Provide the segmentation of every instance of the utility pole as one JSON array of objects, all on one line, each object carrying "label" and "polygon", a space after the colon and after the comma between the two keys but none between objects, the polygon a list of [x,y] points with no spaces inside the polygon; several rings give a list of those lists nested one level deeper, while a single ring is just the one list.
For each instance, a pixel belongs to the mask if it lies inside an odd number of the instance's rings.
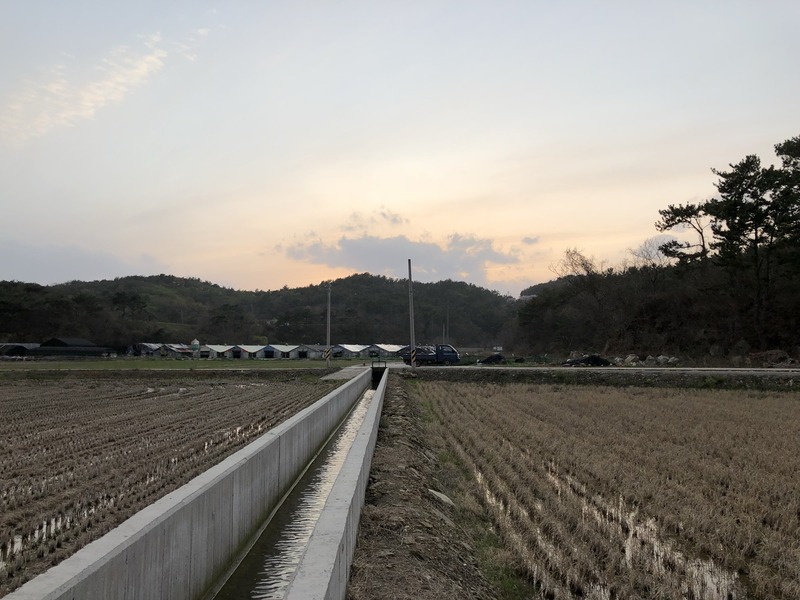
[{"label": "utility pole", "polygon": [[326,360],[326,368],[330,368],[331,352],[331,284],[329,281],[328,285],[327,296],[327,322],[326,353],[325,352]]},{"label": "utility pole", "polygon": [[414,327],[414,317],[413,294],[412,278],[411,263],[411,259],[408,259],[409,285],[409,303],[410,311],[409,309],[410,321],[410,361],[412,369],[416,369],[416,349]]}]

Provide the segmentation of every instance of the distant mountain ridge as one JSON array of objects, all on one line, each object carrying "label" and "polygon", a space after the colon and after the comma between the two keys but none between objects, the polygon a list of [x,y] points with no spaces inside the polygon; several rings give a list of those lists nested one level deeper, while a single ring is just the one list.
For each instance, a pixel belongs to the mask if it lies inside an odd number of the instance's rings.
[{"label": "distant mountain ridge", "polygon": [[[9,281],[0,282],[0,341],[39,341],[56,336],[75,336],[89,339],[98,344],[120,349],[141,341],[189,341],[195,338],[212,343],[325,343],[328,284],[331,288],[332,338],[337,342],[368,343],[388,342],[407,343],[409,336],[408,281],[363,273],[315,285],[271,291],[239,291],[195,278],[186,278],[169,275],[135,276],[90,282],[76,281],[51,286]],[[447,280],[434,283],[414,283],[416,340],[421,343],[440,341],[444,335],[452,344],[474,347],[493,346],[512,325],[515,317],[513,298],[468,283]]]}]

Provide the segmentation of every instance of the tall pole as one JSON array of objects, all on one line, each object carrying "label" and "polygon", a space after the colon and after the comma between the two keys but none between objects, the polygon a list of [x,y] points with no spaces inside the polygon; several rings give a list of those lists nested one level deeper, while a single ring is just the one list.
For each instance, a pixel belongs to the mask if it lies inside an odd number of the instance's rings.
[{"label": "tall pole", "polygon": [[449,303],[448,301],[446,308],[446,338],[445,343],[450,343],[449,312]]},{"label": "tall pole", "polygon": [[326,353],[325,352],[326,360],[326,368],[330,368],[331,352],[331,284],[330,281],[328,285],[327,302],[327,322]]},{"label": "tall pole", "polygon": [[408,259],[409,285],[409,303],[410,311],[409,309],[410,321],[410,362],[413,370],[416,366],[416,349],[414,327],[414,316],[413,293],[412,278],[411,263],[411,259]]}]

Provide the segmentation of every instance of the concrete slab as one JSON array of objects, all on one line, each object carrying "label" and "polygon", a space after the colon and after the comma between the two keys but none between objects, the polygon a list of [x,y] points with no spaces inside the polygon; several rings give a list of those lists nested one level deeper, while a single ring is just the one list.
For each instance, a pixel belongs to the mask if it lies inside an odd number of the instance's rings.
[{"label": "concrete slab", "polygon": [[322,377],[323,380],[348,380],[357,376],[367,370],[371,370],[371,366],[359,365],[354,365],[341,368],[340,370]]}]

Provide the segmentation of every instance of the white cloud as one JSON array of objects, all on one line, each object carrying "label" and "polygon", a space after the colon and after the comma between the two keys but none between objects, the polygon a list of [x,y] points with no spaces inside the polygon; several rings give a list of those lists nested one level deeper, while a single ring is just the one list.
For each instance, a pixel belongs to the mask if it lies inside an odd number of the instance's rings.
[{"label": "white cloud", "polygon": [[342,231],[353,233],[358,232],[365,235],[370,234],[374,234],[376,228],[389,227],[396,227],[408,223],[408,219],[384,206],[367,214],[357,211],[352,212],[348,218],[348,221],[340,227]]},{"label": "white cloud", "polygon": [[445,279],[465,280],[483,286],[487,285],[487,269],[492,265],[517,263],[519,258],[495,249],[491,240],[468,235],[452,234],[443,246],[430,242],[412,240],[403,235],[383,238],[367,235],[352,237],[343,236],[334,244],[327,244],[320,240],[296,243],[285,250],[287,256],[292,259],[310,263],[369,272],[399,278],[406,277],[407,259],[412,259],[415,277],[422,281],[437,281]]}]

